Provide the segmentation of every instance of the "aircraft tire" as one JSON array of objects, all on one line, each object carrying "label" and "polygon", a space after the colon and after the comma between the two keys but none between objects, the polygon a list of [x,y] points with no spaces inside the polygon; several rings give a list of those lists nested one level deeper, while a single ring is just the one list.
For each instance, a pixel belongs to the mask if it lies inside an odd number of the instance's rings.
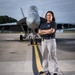
[{"label": "aircraft tire", "polygon": [[20,35],[20,41],[23,41],[23,37],[24,36]]}]

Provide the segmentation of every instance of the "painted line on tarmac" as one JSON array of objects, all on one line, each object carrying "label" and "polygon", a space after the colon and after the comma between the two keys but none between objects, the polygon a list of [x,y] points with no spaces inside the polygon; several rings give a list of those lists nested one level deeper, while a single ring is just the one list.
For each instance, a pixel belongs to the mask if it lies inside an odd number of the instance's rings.
[{"label": "painted line on tarmac", "polygon": [[[34,45],[33,48],[33,69],[34,75],[40,74],[39,73],[41,70],[42,72],[42,66],[41,61],[42,57],[39,49],[37,45]],[[43,74],[41,75],[45,75],[47,74]]]}]

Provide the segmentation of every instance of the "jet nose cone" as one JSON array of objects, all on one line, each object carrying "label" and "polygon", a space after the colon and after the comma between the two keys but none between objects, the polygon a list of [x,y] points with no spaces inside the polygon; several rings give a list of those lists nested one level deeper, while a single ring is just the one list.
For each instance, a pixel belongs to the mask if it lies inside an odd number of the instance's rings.
[{"label": "jet nose cone", "polygon": [[30,14],[29,14],[26,20],[28,27],[32,29],[35,29],[39,26],[40,22],[40,18],[38,14],[34,13],[35,14],[32,13]]},{"label": "jet nose cone", "polygon": [[28,18],[27,21],[30,25],[31,24],[35,23],[35,18]]},{"label": "jet nose cone", "polygon": [[27,23],[28,27],[32,29],[36,29],[39,25],[40,21],[40,19],[33,18],[29,18],[28,20],[27,18]]}]

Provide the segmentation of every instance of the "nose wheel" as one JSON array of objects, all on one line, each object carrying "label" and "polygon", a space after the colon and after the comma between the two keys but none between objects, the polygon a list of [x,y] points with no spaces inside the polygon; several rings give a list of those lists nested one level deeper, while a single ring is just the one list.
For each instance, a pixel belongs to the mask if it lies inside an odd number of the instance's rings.
[{"label": "nose wheel", "polygon": [[20,35],[20,41],[23,41],[23,37],[24,36]]}]

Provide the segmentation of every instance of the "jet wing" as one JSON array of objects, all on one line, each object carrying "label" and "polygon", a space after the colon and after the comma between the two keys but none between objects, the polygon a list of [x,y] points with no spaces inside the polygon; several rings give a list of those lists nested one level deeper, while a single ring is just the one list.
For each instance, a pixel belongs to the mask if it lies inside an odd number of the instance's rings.
[{"label": "jet wing", "polygon": [[[19,25],[23,25],[27,26],[26,22],[26,18],[27,17],[23,18],[16,22],[10,23],[8,23],[0,24],[0,26],[6,26]],[[42,17],[40,17],[40,24],[43,23],[47,22],[46,21],[46,19]]]},{"label": "jet wing", "polygon": [[26,18],[27,17],[23,18],[18,21],[17,20],[17,25],[26,25],[27,26],[26,22]]},{"label": "jet wing", "polygon": [[8,26],[17,25],[17,22],[12,22],[14,23],[8,23],[0,24],[0,26]]},{"label": "jet wing", "polygon": [[46,19],[42,17],[40,17],[40,24],[47,22],[46,21]]}]

